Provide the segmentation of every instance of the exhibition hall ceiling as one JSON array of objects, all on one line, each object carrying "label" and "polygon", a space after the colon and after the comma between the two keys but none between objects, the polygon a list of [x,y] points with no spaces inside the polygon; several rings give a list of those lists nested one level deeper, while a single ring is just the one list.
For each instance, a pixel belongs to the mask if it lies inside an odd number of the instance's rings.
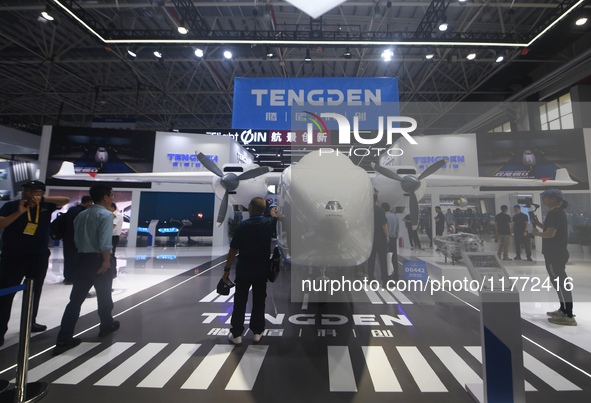
[{"label": "exhibition hall ceiling", "polygon": [[[116,118],[135,119],[137,129],[152,130],[231,128],[234,77],[398,77],[402,113],[407,105],[421,103],[425,117],[420,128],[422,134],[448,133],[468,128],[476,116],[458,103],[485,102],[520,101],[586,80],[580,73],[591,60],[591,22],[578,27],[574,22],[586,13],[591,14],[587,1],[526,0],[504,1],[481,0],[345,1],[315,20],[286,1],[92,0],[0,0],[0,124],[39,134],[42,125],[89,126],[93,118]],[[438,29],[444,19],[449,25],[445,33]],[[386,50],[393,51],[389,62],[382,57]],[[181,25],[189,30],[184,35],[178,32]],[[233,53],[229,60],[224,57],[225,50]],[[204,53],[200,58],[195,53],[197,48]],[[44,11],[53,21],[41,16]],[[473,52],[474,60],[466,59]]]}]

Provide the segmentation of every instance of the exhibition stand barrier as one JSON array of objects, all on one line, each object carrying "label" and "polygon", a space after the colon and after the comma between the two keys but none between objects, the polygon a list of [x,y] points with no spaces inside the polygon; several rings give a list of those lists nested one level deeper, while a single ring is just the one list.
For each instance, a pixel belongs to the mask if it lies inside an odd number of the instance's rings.
[{"label": "exhibition stand barrier", "polygon": [[477,281],[480,285],[480,296],[481,306],[480,310],[483,377],[483,383],[475,384],[466,384],[465,388],[475,401],[482,403],[525,403],[525,393],[522,338],[519,293],[511,287],[510,279],[506,270],[495,253],[477,252],[463,252],[462,255],[473,281]]},{"label": "exhibition stand barrier", "polygon": [[[14,388],[3,390],[0,394],[0,403],[13,403],[36,402],[43,398],[48,392],[48,384],[44,382],[35,382],[27,384],[27,380],[30,338],[32,319],[33,295],[33,279],[26,279],[25,284],[7,288],[0,290],[0,296],[2,296],[24,290],[21,318],[19,340],[19,347],[17,361],[17,369],[16,384]],[[9,383],[5,381],[6,386]],[[0,385],[1,388],[5,385]]]}]

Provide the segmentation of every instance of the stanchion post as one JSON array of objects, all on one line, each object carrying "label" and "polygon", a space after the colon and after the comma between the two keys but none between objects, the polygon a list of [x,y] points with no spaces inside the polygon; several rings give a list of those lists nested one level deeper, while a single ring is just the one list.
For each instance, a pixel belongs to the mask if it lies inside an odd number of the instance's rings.
[{"label": "stanchion post", "polygon": [[33,288],[34,280],[26,278],[26,286],[23,297],[19,341],[19,347],[17,359],[17,368],[16,385],[14,389],[4,391],[0,396],[0,403],[8,402],[21,403],[30,403],[38,401],[46,395],[48,390],[48,385],[44,382],[36,382],[27,384],[28,363],[29,355],[30,338],[33,310]]}]

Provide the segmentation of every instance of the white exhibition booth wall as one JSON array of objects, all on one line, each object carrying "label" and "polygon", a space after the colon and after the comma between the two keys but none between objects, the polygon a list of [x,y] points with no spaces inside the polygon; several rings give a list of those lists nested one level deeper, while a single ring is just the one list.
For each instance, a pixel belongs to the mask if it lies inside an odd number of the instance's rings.
[{"label": "white exhibition booth wall", "polygon": [[[423,136],[414,137],[419,145],[411,145],[406,142],[400,142],[393,147],[401,147],[404,151],[403,156],[391,157],[383,152],[380,163],[386,165],[399,165],[415,167],[419,173],[442,156],[451,161],[437,173],[446,175],[476,176],[482,168],[479,164],[478,136],[474,134]],[[226,163],[252,163],[252,157],[245,149],[229,137],[179,133],[156,132],[153,159],[153,172],[204,171],[205,167],[197,167],[188,162],[197,150],[217,159],[217,163],[220,167]],[[426,191],[431,197],[432,218],[435,216],[433,208],[439,204],[441,195],[494,195],[495,203],[495,211],[486,211],[493,214],[499,213],[501,204],[514,205],[519,197],[532,196],[534,203],[540,204],[540,190],[515,191],[509,190],[493,190],[481,191],[477,188],[469,187],[430,187]],[[121,187],[116,189],[131,192],[131,218],[128,245],[135,247],[141,195],[145,192],[171,192],[212,194],[213,190],[211,184],[195,184],[153,183],[150,188],[142,189]],[[582,144],[584,138],[584,154],[576,169],[585,171],[583,176],[587,183],[585,189],[571,190],[563,190],[565,194],[584,200],[583,206],[591,205],[588,180],[591,176],[591,171],[587,162],[591,157],[591,129],[576,129],[565,134],[560,140],[561,147],[580,146],[575,139]],[[51,143],[52,127],[44,127],[40,152],[40,178],[45,178],[48,155]],[[227,221],[221,227],[213,226],[213,244],[217,246],[228,245]],[[62,186],[52,186],[48,189],[56,192],[60,189],[73,189],[65,184]],[[220,204],[220,199],[213,197],[215,215]],[[591,209],[587,208],[581,212],[587,217],[591,216]],[[579,245],[570,245],[574,252],[581,252]],[[573,143],[569,145],[569,133],[573,133]],[[516,139],[522,133],[513,133]],[[99,133],[102,129],[94,129]],[[230,211],[226,217],[232,216]],[[504,132],[505,136],[512,134]]]},{"label": "white exhibition booth wall", "polygon": [[[253,163],[252,155],[230,137],[180,133],[156,132],[155,139],[153,161],[153,172],[167,172],[208,171],[197,163],[194,152],[198,151],[214,159],[220,168],[227,163]],[[173,193],[185,193],[189,194],[200,193],[213,195],[213,188],[211,184],[152,183],[150,188],[141,189],[122,186],[115,189],[116,193],[131,193],[130,225],[127,246],[136,246],[137,241],[138,219],[141,206],[140,202],[142,195],[148,192]],[[229,245],[228,228],[227,221],[219,227],[215,224],[215,218],[221,202],[217,197],[213,196],[214,205],[206,207],[214,212],[213,219],[213,246]],[[39,156],[40,164],[40,178],[46,178],[48,157],[52,139],[52,126],[45,126],[43,130]],[[59,190],[87,190],[93,183],[88,181],[88,188],[67,186],[66,180],[63,186],[48,186],[48,193],[59,194]],[[104,129],[91,129],[99,133],[104,133]],[[232,217],[230,205],[227,218]],[[177,203],[182,204],[183,200],[179,199]]]}]

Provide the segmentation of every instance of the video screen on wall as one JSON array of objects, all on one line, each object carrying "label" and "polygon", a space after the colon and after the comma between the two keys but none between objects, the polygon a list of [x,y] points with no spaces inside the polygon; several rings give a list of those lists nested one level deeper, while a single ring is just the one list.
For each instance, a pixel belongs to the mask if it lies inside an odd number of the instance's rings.
[{"label": "video screen on wall", "polygon": [[[63,161],[74,162],[76,174],[117,173],[148,173],[153,171],[153,162],[155,139],[155,132],[113,129],[54,127],[52,131],[51,142],[49,150],[46,184],[52,186],[87,186],[88,182],[55,179],[51,177],[58,172]],[[105,182],[114,187],[149,188],[151,183],[117,182]]]},{"label": "video screen on wall", "polygon": [[179,236],[213,236],[214,210],[214,193],[157,192],[142,192],[140,199],[140,206],[138,218],[138,235],[147,230],[151,220],[159,220],[157,227],[158,235],[176,234],[176,229],[180,230]]},{"label": "video screen on wall", "polygon": [[[589,184],[583,132],[580,128],[570,130],[544,131],[493,133],[483,133],[477,134],[477,148],[479,175],[486,177],[519,178],[526,179],[554,179],[556,170],[560,168],[566,168],[572,180],[577,181],[577,185],[564,187],[569,190],[589,189]],[[499,190],[513,190],[517,188],[495,188]],[[485,187],[481,190],[490,189]]]}]

